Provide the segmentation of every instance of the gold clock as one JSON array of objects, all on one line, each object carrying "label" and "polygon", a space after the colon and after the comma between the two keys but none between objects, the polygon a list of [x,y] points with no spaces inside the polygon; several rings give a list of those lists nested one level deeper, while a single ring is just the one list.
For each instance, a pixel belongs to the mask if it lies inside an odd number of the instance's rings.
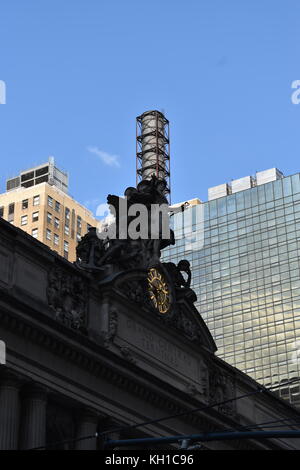
[{"label": "gold clock", "polygon": [[171,305],[171,293],[168,284],[164,275],[156,268],[151,268],[149,271],[147,280],[148,284],[148,289],[151,301],[156,309],[162,314],[166,314],[169,312]]}]

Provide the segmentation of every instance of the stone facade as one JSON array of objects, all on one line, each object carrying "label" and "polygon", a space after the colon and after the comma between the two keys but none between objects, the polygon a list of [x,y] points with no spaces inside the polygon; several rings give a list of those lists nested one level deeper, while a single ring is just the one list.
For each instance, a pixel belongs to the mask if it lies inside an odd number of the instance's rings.
[{"label": "stone facade", "polygon": [[[257,393],[257,384],[252,379],[215,356],[215,344],[207,328],[188,295],[177,296],[172,315],[164,317],[158,315],[137,290],[128,288],[140,279],[141,273],[138,269],[112,275],[104,280],[70,263],[19,229],[0,219],[0,339],[6,343],[6,365],[0,365],[0,449],[29,449],[46,446],[58,449],[101,449],[102,441],[94,439],[77,440],[83,437],[106,431],[120,429],[113,438],[152,437],[228,430],[278,419],[300,420],[299,412],[269,392]],[[300,449],[300,439],[267,439],[262,441],[250,440],[211,442],[204,445],[211,449]],[[219,405],[198,412],[134,429],[125,429],[130,425],[146,422],[152,419],[184,412],[216,403]],[[249,398],[223,403],[228,399],[249,393]]]}]

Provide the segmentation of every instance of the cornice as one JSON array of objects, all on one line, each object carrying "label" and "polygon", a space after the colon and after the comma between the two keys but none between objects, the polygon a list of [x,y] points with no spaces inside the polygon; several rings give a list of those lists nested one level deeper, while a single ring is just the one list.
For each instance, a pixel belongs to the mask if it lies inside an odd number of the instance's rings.
[{"label": "cornice", "polygon": [[[48,350],[57,354],[62,358],[72,362],[95,376],[100,377],[112,384],[121,388],[153,405],[165,410],[165,415],[181,413],[189,410],[178,401],[188,402],[190,406],[200,407],[200,402],[193,397],[176,389],[143,370],[142,378],[145,383],[141,383],[141,369],[134,364],[93,342],[79,333],[61,325],[52,320],[56,329],[69,334],[65,338],[54,336],[54,331],[48,331],[40,325],[32,324],[19,315],[15,315],[10,311],[0,310],[0,320],[2,325],[9,330]],[[210,430],[213,426],[212,421],[227,421],[231,426],[237,423],[228,417],[222,416],[215,410],[211,410],[208,417],[206,412],[201,415],[191,414],[181,418],[185,422]],[[77,340],[78,345],[70,344],[70,338]],[[90,353],[83,350],[82,346],[91,348]],[[95,353],[101,355],[101,357],[95,357]],[[118,368],[111,363],[117,363]],[[175,395],[177,399],[169,398]],[[150,383],[153,388],[148,388]]]},{"label": "cornice", "polygon": [[[188,408],[181,403],[186,402],[192,407],[200,407],[202,403],[190,395],[176,389],[143,370],[142,377],[145,383],[141,383],[141,370],[134,364],[116,355],[98,344],[96,344],[78,332],[70,329],[50,318],[46,320],[58,331],[65,334],[65,338],[54,336],[54,331],[48,331],[40,325],[28,323],[28,320],[7,310],[0,309],[0,323],[6,328],[28,339],[32,342],[57,354],[64,359],[72,362],[97,377],[101,377],[108,382],[125,390],[129,393],[143,399],[150,404],[164,410],[164,415],[169,415],[188,412]],[[222,415],[216,409],[209,409],[198,414],[188,414],[180,419],[190,425],[200,427],[208,432],[219,431],[225,428],[238,426],[238,422],[230,417]],[[256,443],[249,440],[233,443],[233,448],[246,449],[254,449],[258,447]],[[268,448],[280,448],[275,444],[268,441]],[[83,350],[80,346],[88,347],[92,349],[90,353]],[[70,339],[77,340],[78,345],[70,344]],[[119,369],[112,366],[112,362],[117,363]],[[95,353],[99,355],[102,357],[95,357]],[[176,399],[169,398],[171,396],[176,397]],[[153,388],[148,388],[150,383]]]}]

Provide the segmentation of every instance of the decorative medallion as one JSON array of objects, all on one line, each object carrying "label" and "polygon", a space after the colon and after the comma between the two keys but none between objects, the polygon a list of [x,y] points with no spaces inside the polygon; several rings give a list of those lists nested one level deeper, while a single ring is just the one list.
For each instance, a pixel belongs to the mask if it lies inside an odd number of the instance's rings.
[{"label": "decorative medallion", "polygon": [[58,267],[53,267],[48,276],[48,281],[47,294],[49,306],[55,311],[55,319],[74,329],[83,329],[86,324],[88,297],[88,289],[85,281],[79,275],[68,273]]}]

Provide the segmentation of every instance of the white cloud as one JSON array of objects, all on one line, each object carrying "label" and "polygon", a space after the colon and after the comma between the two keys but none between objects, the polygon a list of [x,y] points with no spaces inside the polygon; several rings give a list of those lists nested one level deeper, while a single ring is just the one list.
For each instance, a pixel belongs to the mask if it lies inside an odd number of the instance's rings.
[{"label": "white cloud", "polygon": [[88,199],[83,202],[83,206],[87,207],[88,208],[94,208],[94,207],[99,205],[101,202],[102,201],[98,198],[93,198],[95,199]]},{"label": "white cloud", "polygon": [[99,157],[101,161],[105,164],[109,166],[120,167],[119,158],[119,156],[117,155],[110,154],[96,147],[89,146],[87,149],[90,153],[94,154]]}]

